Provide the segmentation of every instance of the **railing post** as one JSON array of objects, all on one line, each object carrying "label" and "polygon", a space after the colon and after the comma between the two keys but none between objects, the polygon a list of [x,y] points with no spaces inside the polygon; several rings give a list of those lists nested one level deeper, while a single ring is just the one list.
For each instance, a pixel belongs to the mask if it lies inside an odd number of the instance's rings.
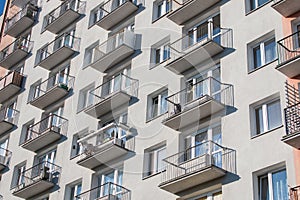
[{"label": "railing post", "polygon": [[213,36],[213,19],[209,19],[208,22],[208,39],[211,40],[212,40]]}]

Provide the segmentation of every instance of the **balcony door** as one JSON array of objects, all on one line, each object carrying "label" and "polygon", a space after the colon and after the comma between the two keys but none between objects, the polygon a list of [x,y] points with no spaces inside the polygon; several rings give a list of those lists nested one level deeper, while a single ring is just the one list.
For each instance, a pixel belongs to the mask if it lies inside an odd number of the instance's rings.
[{"label": "balcony door", "polygon": [[75,29],[73,29],[71,30],[66,32],[57,38],[55,39],[54,46],[54,51],[58,50],[60,48],[65,46],[66,47],[72,48],[73,46],[75,33]]},{"label": "balcony door", "polygon": [[46,173],[52,173],[55,169],[55,165],[54,167],[56,156],[56,149],[54,149],[42,155],[37,158],[38,164],[36,169],[33,170],[37,170],[37,176],[43,176],[48,179],[51,177]]},{"label": "balcony door", "polygon": [[113,183],[119,186],[122,186],[123,173],[122,169],[115,169],[104,173],[98,177],[98,181],[102,186],[100,189],[98,197],[104,197],[110,195],[116,195],[114,196],[122,195],[121,192],[121,188],[109,183]]},{"label": "balcony door", "polygon": [[59,107],[54,110],[48,113],[43,113],[42,118],[41,124],[40,127],[40,133],[41,133],[49,129],[50,129],[59,133],[62,125],[62,121],[61,117],[63,114],[63,107]]},{"label": "balcony door", "polygon": [[67,86],[68,84],[68,77],[70,68],[69,65],[65,67],[66,68],[61,69],[57,72],[53,74],[51,74],[47,85],[47,90],[48,90],[57,85],[63,85]]},{"label": "balcony door", "polygon": [[209,79],[205,79],[207,78],[207,74],[202,74],[204,75],[199,75],[188,80],[186,84],[187,91],[186,92],[186,103],[188,103],[201,97],[205,95],[209,94]]},{"label": "balcony door", "polygon": [[14,101],[8,105],[6,109],[6,120],[12,123],[13,119],[15,115],[16,101]]},{"label": "balcony door", "polygon": [[70,9],[75,10],[75,12],[78,6],[78,0],[72,0],[70,1],[69,1],[65,3],[62,4],[61,7],[60,13],[62,14],[66,11]]}]

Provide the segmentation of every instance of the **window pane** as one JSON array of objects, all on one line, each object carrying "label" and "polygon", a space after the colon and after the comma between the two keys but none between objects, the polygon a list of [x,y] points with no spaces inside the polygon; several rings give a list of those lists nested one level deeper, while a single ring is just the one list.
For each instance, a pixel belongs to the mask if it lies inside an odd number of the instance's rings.
[{"label": "window pane", "polygon": [[259,107],[261,108],[257,108],[255,111],[256,125],[256,134],[258,134],[264,132],[263,121],[262,107]]},{"label": "window pane", "polygon": [[162,3],[160,3],[157,7],[157,18],[161,17],[162,15]]},{"label": "window pane", "polygon": [[165,93],[161,94],[161,105],[160,114],[162,114],[166,112],[167,110],[167,101],[166,100],[167,96],[167,92],[163,92]]},{"label": "window pane", "polygon": [[208,22],[206,22],[202,24],[197,27],[197,42],[201,42],[200,41],[207,38],[208,36]]},{"label": "window pane", "polygon": [[165,45],[164,48],[163,60],[167,60],[170,56],[170,51],[169,46]]},{"label": "window pane", "polygon": [[268,177],[266,176],[264,177],[260,177],[259,180],[259,199],[262,200],[269,200],[269,192]]},{"label": "window pane", "polygon": [[254,69],[255,69],[261,66],[262,65],[261,60],[261,51],[260,46],[256,46],[258,47],[253,48],[253,57],[254,55],[253,60],[253,61],[254,67],[253,65]]},{"label": "window pane", "polygon": [[250,2],[250,10],[252,10],[256,8],[255,0],[249,0]]},{"label": "window pane", "polygon": [[286,170],[283,170],[272,174],[272,178],[273,196],[273,200],[288,200],[288,188],[287,183]]},{"label": "window pane", "polygon": [[268,2],[269,1],[271,0],[258,0],[258,6],[260,6]]},{"label": "window pane", "polygon": [[156,171],[159,172],[163,170],[165,166],[165,162],[164,164],[163,160],[166,156],[166,148],[164,148],[157,151],[157,167]]},{"label": "window pane", "polygon": [[265,63],[268,63],[272,61],[276,58],[276,45],[275,38],[274,38],[270,40],[265,43]]},{"label": "window pane", "polygon": [[267,105],[268,119],[268,128],[269,130],[279,126],[282,124],[281,115],[280,101],[276,101]]},{"label": "window pane", "polygon": [[154,117],[158,115],[158,97],[156,97],[152,99],[152,110],[151,117]]},{"label": "window pane", "polygon": [[159,48],[155,50],[155,62],[156,64],[160,63],[160,48]]}]

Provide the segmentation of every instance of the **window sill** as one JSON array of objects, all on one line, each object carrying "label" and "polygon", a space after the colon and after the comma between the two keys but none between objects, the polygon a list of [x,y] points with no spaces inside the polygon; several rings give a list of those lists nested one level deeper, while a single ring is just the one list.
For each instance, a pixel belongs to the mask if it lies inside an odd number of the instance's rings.
[{"label": "window sill", "polygon": [[153,20],[152,23],[153,24],[163,18],[171,12],[168,12],[159,17]]},{"label": "window sill", "polygon": [[251,135],[251,139],[255,139],[256,138],[264,135],[276,130],[281,128],[284,126],[282,125],[279,126],[265,132],[252,136]]},{"label": "window sill", "polygon": [[270,0],[269,1],[265,3],[254,9],[247,12],[246,12],[245,16],[247,16],[256,11],[268,4],[274,1]]},{"label": "window sill", "polygon": [[73,160],[79,157],[81,154],[77,154],[79,155],[70,156],[70,160]]},{"label": "window sill", "polygon": [[164,113],[163,113],[154,117],[150,119],[148,119],[147,118],[146,123],[148,123],[157,119],[166,114],[168,113],[166,112]]},{"label": "window sill", "polygon": [[253,73],[267,66],[272,64],[273,63],[278,61],[278,58],[274,59],[274,60],[259,67],[250,71],[248,71],[248,75]]},{"label": "window sill", "polygon": [[162,170],[162,171],[154,173],[150,175],[143,177],[142,180],[145,180],[153,177],[162,173],[166,171],[167,170]]},{"label": "window sill", "polygon": [[150,70],[159,66],[160,65],[161,65],[167,62],[170,58],[167,58],[167,59],[159,63],[154,64],[154,65],[149,68]]}]

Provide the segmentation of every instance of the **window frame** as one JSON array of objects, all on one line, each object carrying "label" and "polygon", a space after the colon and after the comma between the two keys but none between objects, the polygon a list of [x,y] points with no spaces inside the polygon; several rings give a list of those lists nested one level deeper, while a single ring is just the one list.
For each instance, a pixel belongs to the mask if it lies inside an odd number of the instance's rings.
[{"label": "window frame", "polygon": [[[79,93],[78,101],[77,106],[77,113],[81,112],[89,106],[93,104],[94,100],[95,97],[91,94],[91,91],[95,89],[95,87],[94,83],[93,83],[80,90]],[[88,102],[91,101],[93,102]]]},{"label": "window frame", "polygon": [[[172,11],[172,1],[170,0],[158,0],[153,2],[153,8],[152,19],[152,23],[153,23],[158,20],[162,18],[166,15]],[[159,11],[160,9],[160,13]]]},{"label": "window frame", "polygon": [[[246,15],[251,13],[260,8],[268,4],[269,3],[274,1],[272,0],[267,0],[264,4],[263,2],[260,6],[259,4],[259,0],[245,0],[246,10]],[[253,8],[252,9],[252,4],[251,6],[252,1],[254,1],[254,5],[255,4]]]},{"label": "window frame", "polygon": [[[168,89],[166,88],[164,88],[148,96],[147,114],[147,121],[150,121],[163,115],[168,112],[168,106],[167,102],[166,105],[165,112],[162,108],[163,104],[161,103],[165,102],[162,100],[162,98],[165,94],[166,97],[168,97]],[[153,102],[156,98],[158,99],[157,108],[157,113],[154,117],[153,112]]]},{"label": "window frame", "polygon": [[[144,151],[144,168],[143,179],[154,176],[161,173],[161,172],[165,171],[166,167],[166,163],[162,160],[166,158],[167,152],[167,147],[165,143],[154,147],[149,148],[145,150]],[[164,157],[160,160],[159,159],[159,152],[163,152]],[[160,161],[162,166],[159,170],[159,165]]]}]

